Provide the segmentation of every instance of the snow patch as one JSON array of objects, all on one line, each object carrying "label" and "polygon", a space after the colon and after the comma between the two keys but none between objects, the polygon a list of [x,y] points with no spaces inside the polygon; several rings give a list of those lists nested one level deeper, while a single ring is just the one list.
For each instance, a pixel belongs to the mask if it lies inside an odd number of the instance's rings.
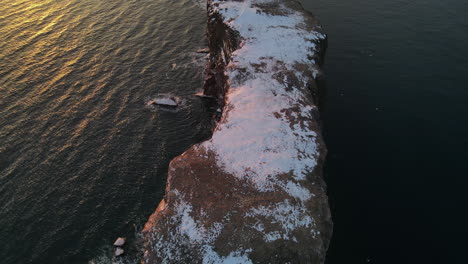
[{"label": "snow patch", "polygon": [[[184,200],[181,199],[176,206],[175,210],[177,213],[172,217],[173,221],[180,221],[180,224],[178,226],[178,233],[182,235],[187,237],[190,241],[190,243],[209,243],[214,241],[218,236],[223,226],[221,223],[213,223],[208,229],[203,226],[203,224],[199,223],[191,216],[192,210],[192,206]],[[201,216],[204,215],[202,211]]]},{"label": "snow patch", "polygon": [[[161,236],[157,231],[152,233],[151,247],[158,250],[159,255],[163,257],[163,263],[176,261],[184,259],[186,253],[183,249],[184,247],[193,248],[198,248],[203,258],[203,263],[224,263],[229,264],[252,263],[246,254],[252,251],[248,250],[231,252],[228,256],[221,256],[217,254],[211,246],[220,234],[224,226],[224,223],[215,222],[208,227],[203,226],[203,219],[197,220],[192,216],[193,211],[193,207],[183,198],[183,194],[176,190],[172,190],[178,199],[173,209],[176,213],[171,217],[170,222],[178,224],[175,232],[171,232],[168,237]],[[201,211],[200,218],[207,217],[206,212]],[[148,262],[148,256],[145,255],[146,262]]]},{"label": "snow patch", "polygon": [[245,253],[248,253],[252,251],[250,250],[246,250],[243,252],[240,250],[233,252],[231,252],[228,256],[222,257],[224,256],[220,256],[214,251],[212,247],[208,246],[205,249],[205,253],[202,264],[246,264],[253,263]]},{"label": "snow patch", "polygon": [[[262,206],[258,208],[254,208],[245,214],[246,217],[250,217],[256,219],[258,219],[256,224],[251,227],[257,230],[264,233],[264,240],[267,242],[271,242],[280,239],[297,241],[292,232],[299,228],[305,228],[310,229],[311,235],[315,236],[318,232],[314,229],[315,225],[315,222],[302,205],[292,205],[289,200],[284,200],[284,201],[275,205],[270,207]],[[266,232],[263,222],[267,223],[278,224],[282,229],[269,232]],[[266,219],[266,221],[261,220],[259,216]]]}]

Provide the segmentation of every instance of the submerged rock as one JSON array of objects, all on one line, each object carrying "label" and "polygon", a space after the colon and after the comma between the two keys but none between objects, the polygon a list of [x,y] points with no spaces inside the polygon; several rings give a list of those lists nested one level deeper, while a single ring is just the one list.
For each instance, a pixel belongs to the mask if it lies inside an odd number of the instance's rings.
[{"label": "submerged rock", "polygon": [[113,245],[119,247],[123,246],[125,244],[126,240],[125,238],[120,237],[118,238],[117,238]]},{"label": "submerged rock", "polygon": [[320,68],[326,45],[326,35],[321,32],[320,25],[310,13],[304,11],[299,3],[293,0],[254,0],[234,1],[208,0],[208,38],[210,49],[210,62],[204,94],[218,99],[220,105],[224,107],[221,118],[210,140],[195,145],[170,162],[165,196],[145,226],[144,233],[146,244],[144,263],[323,263],[332,233],[332,224],[322,169],[326,154],[317,112],[319,80],[323,75]]}]

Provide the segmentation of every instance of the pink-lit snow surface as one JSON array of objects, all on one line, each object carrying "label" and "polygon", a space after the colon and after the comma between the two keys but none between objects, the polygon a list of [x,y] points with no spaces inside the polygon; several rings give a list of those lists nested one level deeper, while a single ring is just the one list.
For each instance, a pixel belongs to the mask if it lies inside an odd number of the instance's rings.
[{"label": "pink-lit snow surface", "polygon": [[[304,19],[304,13],[284,6],[282,1],[268,0],[225,1],[213,0],[211,12],[216,12],[222,15],[224,23],[240,33],[243,40],[240,48],[233,53],[225,72],[229,81],[229,88],[226,98],[226,107],[211,139],[193,147],[205,149],[215,154],[217,166],[239,179],[248,182],[257,189],[259,194],[278,191],[287,193],[287,198],[280,202],[250,209],[245,215],[245,219],[263,219],[258,221],[252,221],[252,228],[263,233],[264,243],[270,243],[280,239],[298,242],[292,231],[298,228],[306,228],[312,238],[321,233],[316,228],[316,217],[305,204],[316,196],[311,190],[320,190],[324,192],[323,188],[310,189],[310,183],[306,176],[311,174],[318,164],[320,155],[324,155],[321,136],[312,113],[317,112],[310,90],[305,88],[320,74],[320,70],[313,58],[318,49],[317,44],[326,37],[316,25],[311,29]],[[176,262],[178,257],[177,244],[197,244],[202,251],[203,263],[252,263],[249,257],[252,248],[240,248],[226,256],[218,255],[212,244],[228,222],[215,223],[208,227],[193,217],[190,200],[176,190],[170,190],[179,196],[178,202],[171,205],[176,213],[172,216],[174,221],[181,222],[171,237],[156,237],[153,246],[163,254],[163,262]],[[265,231],[265,221],[277,224],[280,228],[273,231]],[[292,72],[296,81],[291,85],[291,75],[277,75],[278,72]],[[270,4],[275,4],[273,13],[265,9]],[[298,70],[298,65],[306,65],[306,69]]]},{"label": "pink-lit snow surface", "polygon": [[[304,180],[307,173],[314,169],[317,163],[317,132],[310,127],[301,126],[299,122],[295,123],[283,115],[285,109],[297,108],[301,109],[292,113],[294,119],[311,117],[314,105],[309,105],[303,90],[295,89],[287,90],[285,84],[272,77],[278,66],[294,72],[304,88],[309,81],[310,76],[304,76],[293,67],[299,63],[308,65],[314,77],[319,73],[314,61],[307,58],[316,48],[315,40],[326,37],[321,33],[304,30],[303,14],[284,8],[289,14],[276,16],[261,13],[251,4],[263,4],[278,1],[266,0],[249,0],[242,2],[212,1],[219,4],[215,11],[221,13],[228,25],[239,32],[244,40],[242,47],[233,53],[226,72],[229,77],[230,87],[227,96],[227,106],[222,119],[214,133],[212,139],[202,144],[206,148],[215,152],[218,158],[218,164],[228,172],[241,178],[248,178],[261,192],[275,190],[278,185],[298,200],[308,200],[314,195],[294,181],[282,182],[274,176],[292,171],[296,181]],[[252,75],[247,80],[236,82],[246,73],[238,69],[246,69]],[[264,63],[260,70],[257,66]]]}]

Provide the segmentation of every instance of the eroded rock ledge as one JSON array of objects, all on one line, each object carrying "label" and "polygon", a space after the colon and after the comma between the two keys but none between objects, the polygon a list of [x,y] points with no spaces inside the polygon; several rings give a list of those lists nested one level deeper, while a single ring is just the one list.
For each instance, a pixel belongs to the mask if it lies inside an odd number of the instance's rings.
[{"label": "eroded rock ledge", "polygon": [[258,0],[230,1],[210,0],[208,4],[208,37],[210,49],[210,68],[205,86],[205,94],[216,97],[224,107],[223,114],[216,127],[210,140],[195,145],[170,163],[165,197],[147,223],[144,230],[146,245],[144,263],[323,263],[332,232],[332,223],[322,173],[326,150],[320,131],[317,105],[318,81],[322,75],[320,67],[325,50],[326,38],[316,20],[312,15],[304,11],[300,4],[293,0]]}]

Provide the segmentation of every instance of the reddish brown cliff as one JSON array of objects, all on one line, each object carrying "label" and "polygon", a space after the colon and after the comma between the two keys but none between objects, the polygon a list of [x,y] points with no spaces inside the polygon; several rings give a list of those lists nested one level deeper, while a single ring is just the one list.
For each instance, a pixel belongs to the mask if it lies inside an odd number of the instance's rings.
[{"label": "reddish brown cliff", "polygon": [[144,230],[146,243],[144,263],[323,263],[332,232],[332,225],[323,175],[323,165],[326,154],[326,148],[321,135],[317,106],[318,80],[322,75],[320,68],[327,37],[322,33],[316,19],[293,0],[261,0],[227,1],[212,0],[208,2],[208,35],[211,56],[208,76],[205,87],[205,94],[215,96],[224,107],[223,114],[210,140],[197,144],[175,159],[170,164],[165,197],[149,220]]}]

